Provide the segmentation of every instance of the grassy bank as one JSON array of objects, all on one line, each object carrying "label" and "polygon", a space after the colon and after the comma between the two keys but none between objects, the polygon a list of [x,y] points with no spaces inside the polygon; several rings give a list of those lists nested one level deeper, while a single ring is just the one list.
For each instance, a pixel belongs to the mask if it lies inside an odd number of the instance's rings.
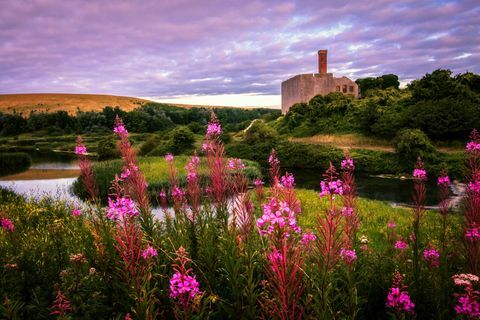
[{"label": "grassy bank", "polygon": [[[158,193],[163,189],[167,190],[169,186],[168,174],[169,166],[164,157],[139,157],[139,168],[146,176],[150,198],[153,203],[157,202]],[[100,191],[100,198],[106,201],[111,184],[116,174],[122,171],[123,164],[122,160],[110,160],[96,163],[93,168]],[[175,156],[175,166],[178,173],[179,182],[181,186],[185,186],[186,180],[186,166],[189,161],[190,157],[186,156]],[[253,161],[243,161],[246,167],[244,172],[251,183],[257,177],[261,177],[260,165]],[[73,187],[74,193],[82,199],[87,197],[80,178],[78,178]],[[207,182],[207,173],[204,160],[203,158],[199,170],[199,176],[203,182]]]}]

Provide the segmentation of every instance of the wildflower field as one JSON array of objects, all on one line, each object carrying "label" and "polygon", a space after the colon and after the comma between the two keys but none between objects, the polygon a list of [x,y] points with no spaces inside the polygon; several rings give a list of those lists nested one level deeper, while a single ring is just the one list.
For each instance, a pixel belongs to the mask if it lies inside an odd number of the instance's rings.
[{"label": "wildflower field", "polygon": [[[414,188],[412,192],[414,208],[392,208],[386,203],[356,198],[355,161],[346,154],[343,160],[326,168],[320,192],[296,189],[294,176],[280,171],[280,160],[273,149],[270,155],[268,177],[254,176],[241,159],[228,159],[220,138],[221,124],[212,115],[201,151],[186,160],[167,153],[161,165],[166,178],[152,172],[161,169],[139,162],[124,124],[118,117],[114,129],[123,161],[110,184],[108,188],[97,180],[96,171],[87,157],[87,147],[79,138],[75,151],[79,158],[82,188],[86,200],[82,206],[48,198],[38,201],[25,199],[4,190],[0,192],[0,292],[1,296],[0,317],[8,319],[387,319],[480,319],[479,291],[480,235],[480,139],[475,130],[467,145],[466,194],[459,212],[451,212],[449,202],[450,179],[446,171],[436,178],[438,190],[426,190],[425,181],[429,178],[420,159],[413,170]],[[440,192],[439,211],[427,211],[424,206],[426,192]],[[152,193],[149,175],[168,180]],[[181,161],[182,173],[175,161]],[[154,203],[160,204],[154,214]]]}]

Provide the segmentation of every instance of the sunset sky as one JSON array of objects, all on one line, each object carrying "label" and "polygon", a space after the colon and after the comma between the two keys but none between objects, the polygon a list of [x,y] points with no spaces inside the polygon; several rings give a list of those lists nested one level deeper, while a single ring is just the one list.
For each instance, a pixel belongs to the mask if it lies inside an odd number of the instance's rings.
[{"label": "sunset sky", "polygon": [[340,1],[307,0],[303,1],[196,0],[188,1],[175,0],[107,1],[41,0],[34,1],[0,0],[0,93],[43,93],[47,92],[80,93],[99,93],[142,97],[173,102],[221,105],[280,105],[280,82],[296,74],[317,71],[316,51],[320,49],[329,49],[329,71],[338,76],[344,75],[354,79],[391,73],[398,74],[403,84],[438,68],[449,68],[456,73],[468,71],[480,73],[480,1],[376,1],[372,0]]}]

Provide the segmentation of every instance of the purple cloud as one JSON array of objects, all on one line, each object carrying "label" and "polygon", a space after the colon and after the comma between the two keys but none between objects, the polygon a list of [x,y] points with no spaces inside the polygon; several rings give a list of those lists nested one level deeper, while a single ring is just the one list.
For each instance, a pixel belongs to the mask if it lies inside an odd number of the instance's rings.
[{"label": "purple cloud", "polygon": [[102,93],[137,96],[164,97],[183,95],[210,95],[254,93],[268,95],[280,94],[280,82],[298,73],[317,71],[316,51],[321,48],[329,49],[329,71],[356,79],[360,77],[394,73],[404,80],[416,78],[437,68],[449,68],[456,72],[480,72],[480,4],[476,1],[376,1],[360,0],[355,2],[306,0],[302,1],[219,1],[157,1],[153,0],[133,1],[32,0],[20,1],[9,0],[1,2],[0,19],[0,93],[37,92],[59,92]]}]

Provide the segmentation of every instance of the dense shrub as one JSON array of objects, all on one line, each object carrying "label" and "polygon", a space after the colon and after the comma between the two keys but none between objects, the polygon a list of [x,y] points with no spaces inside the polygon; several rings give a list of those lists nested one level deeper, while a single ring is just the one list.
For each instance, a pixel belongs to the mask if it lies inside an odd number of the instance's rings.
[{"label": "dense shrub", "polygon": [[104,160],[108,159],[117,158],[120,156],[116,142],[113,136],[110,136],[98,142],[97,151],[98,156],[99,160]]},{"label": "dense shrub", "polygon": [[260,120],[255,120],[248,128],[244,133],[244,140],[248,143],[252,144],[261,142],[270,141],[276,139],[278,136],[274,129],[266,125]]},{"label": "dense shrub", "polygon": [[399,158],[404,164],[412,166],[416,161],[418,157],[419,157],[425,160],[429,160],[435,155],[436,151],[430,140],[425,133],[420,130],[416,129],[405,129],[400,132],[396,138],[394,143],[396,152],[398,154]]},{"label": "dense shrub", "polygon": [[171,145],[170,150],[172,153],[179,154],[192,149],[195,141],[195,137],[188,127],[184,126],[180,126],[173,129],[172,136],[170,141]]},{"label": "dense shrub", "polygon": [[12,174],[24,171],[28,169],[31,165],[32,160],[30,156],[26,153],[21,152],[13,153],[5,153],[1,152],[0,155],[0,175]]},{"label": "dense shrub", "polygon": [[148,154],[154,150],[161,142],[162,141],[160,136],[157,135],[153,135],[150,137],[143,143],[142,144],[139,149],[139,155],[144,156]]}]

